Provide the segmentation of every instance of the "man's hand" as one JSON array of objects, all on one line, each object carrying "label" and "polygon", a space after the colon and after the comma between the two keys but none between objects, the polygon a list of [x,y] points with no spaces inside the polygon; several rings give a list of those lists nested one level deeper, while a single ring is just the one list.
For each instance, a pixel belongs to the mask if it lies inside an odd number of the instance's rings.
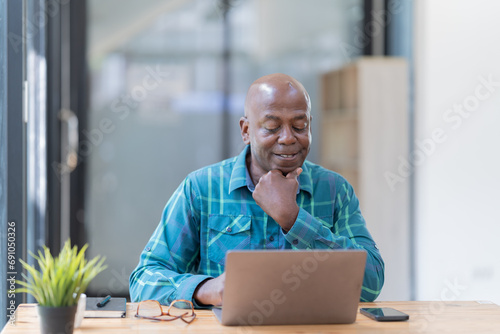
[{"label": "man's hand", "polygon": [[257,184],[253,193],[253,197],[257,204],[283,228],[287,232],[291,229],[298,215],[299,208],[296,202],[296,195],[298,187],[298,177],[302,171],[300,167],[284,176],[279,170],[272,170],[262,176]]},{"label": "man's hand", "polygon": [[225,280],[225,272],[223,274],[213,279],[209,279],[201,283],[197,288],[194,293],[194,298],[196,302],[200,305],[207,305],[222,306],[222,300],[224,288]]}]

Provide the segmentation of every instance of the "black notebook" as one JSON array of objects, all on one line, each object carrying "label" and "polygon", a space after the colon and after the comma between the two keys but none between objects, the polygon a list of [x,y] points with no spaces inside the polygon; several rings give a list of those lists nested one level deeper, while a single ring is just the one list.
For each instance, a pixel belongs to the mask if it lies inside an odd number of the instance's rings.
[{"label": "black notebook", "polygon": [[85,318],[114,318],[125,317],[126,313],[126,298],[112,298],[102,307],[98,307],[97,304],[104,298],[100,297],[87,297],[86,304]]}]

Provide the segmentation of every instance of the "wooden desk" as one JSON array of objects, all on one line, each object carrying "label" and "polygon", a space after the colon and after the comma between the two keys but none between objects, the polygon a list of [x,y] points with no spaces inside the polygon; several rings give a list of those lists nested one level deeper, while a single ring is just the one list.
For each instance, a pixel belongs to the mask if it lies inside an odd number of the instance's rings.
[{"label": "wooden desk", "polygon": [[[93,334],[108,333],[161,333],[187,331],[197,333],[294,333],[368,333],[372,334],[383,333],[417,333],[421,334],[430,333],[500,333],[500,306],[490,303],[486,304],[473,301],[461,302],[389,302],[361,303],[359,307],[393,307],[410,315],[410,320],[403,322],[376,322],[358,313],[356,323],[347,325],[308,325],[286,326],[232,327],[224,327],[218,323],[211,311],[207,310],[197,310],[197,319],[191,325],[185,325],[182,321],[168,322],[163,322],[140,319],[134,317],[137,304],[132,303],[127,305],[127,317],[116,319],[84,319],[81,328],[75,329],[74,334],[94,333]],[[7,324],[0,334],[33,334],[40,333],[35,304],[23,304],[18,307],[16,325]]]}]

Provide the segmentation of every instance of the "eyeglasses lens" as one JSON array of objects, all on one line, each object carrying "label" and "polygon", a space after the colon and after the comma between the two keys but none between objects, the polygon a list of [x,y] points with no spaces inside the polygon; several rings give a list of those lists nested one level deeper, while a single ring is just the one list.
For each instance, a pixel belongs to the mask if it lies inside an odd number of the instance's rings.
[{"label": "eyeglasses lens", "polygon": [[191,305],[188,303],[181,301],[175,301],[171,306],[169,310],[169,314],[172,316],[178,316],[189,315],[192,313],[191,310]]},{"label": "eyeglasses lens", "polygon": [[160,304],[154,301],[145,301],[140,303],[139,308],[139,312],[138,312],[140,316],[149,317],[154,317],[161,316],[162,314],[162,310]]}]

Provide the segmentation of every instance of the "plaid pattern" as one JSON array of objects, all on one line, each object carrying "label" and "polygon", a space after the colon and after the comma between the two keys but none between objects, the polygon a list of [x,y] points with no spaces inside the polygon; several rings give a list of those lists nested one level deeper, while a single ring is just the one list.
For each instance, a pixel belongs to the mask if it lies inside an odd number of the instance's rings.
[{"label": "plaid pattern", "polygon": [[384,264],[377,247],[367,229],[359,208],[359,203],[350,184],[340,175],[307,161],[302,165],[303,171],[299,178],[299,191],[296,198],[300,209],[296,222],[288,233],[284,234],[280,226],[257,205],[252,196],[253,186],[246,167],[245,158],[250,149],[248,145],[239,156],[214,164],[189,174],[167,203],[159,224],[140,256],[140,262],[130,277],[130,292],[132,301],[155,299],[166,305],[175,299],[193,300],[193,293],[198,284],[207,278],[216,277],[224,272],[225,252],[232,249],[363,249],[367,251],[367,261],[361,297],[361,301],[374,301],[380,292],[384,281]]}]

